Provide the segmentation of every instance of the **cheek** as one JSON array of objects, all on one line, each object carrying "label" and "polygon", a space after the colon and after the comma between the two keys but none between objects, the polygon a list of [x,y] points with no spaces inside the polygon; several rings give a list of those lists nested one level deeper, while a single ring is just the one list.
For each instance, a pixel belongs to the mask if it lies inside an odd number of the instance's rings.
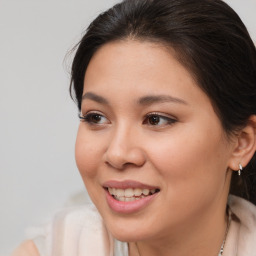
[{"label": "cheek", "polygon": [[82,177],[85,178],[93,178],[98,173],[96,172],[97,168],[96,167],[100,160],[99,155],[99,145],[97,145],[97,141],[94,140],[92,135],[90,135],[86,130],[85,132],[82,126],[84,124],[80,124],[78,131],[76,142],[75,151],[75,155],[77,166]]},{"label": "cheek", "polygon": [[[173,188],[173,191],[184,190],[190,191],[192,189],[198,190],[199,188],[204,189],[208,186],[216,187],[223,177],[225,169],[226,157],[225,147],[220,135],[218,132],[210,137],[208,131],[203,133],[201,128],[200,133],[191,130],[189,131],[180,132],[178,137],[177,135],[169,136],[160,141],[154,147],[148,146],[150,150],[151,161],[162,177],[164,177],[167,182],[169,187]],[[222,159],[219,158],[221,154]]]},{"label": "cheek", "polygon": [[75,152],[76,163],[83,181],[89,195],[91,199],[96,206],[99,200],[99,196],[98,192],[99,186],[97,180],[99,165],[101,162],[100,154],[102,146],[101,142],[97,141],[97,138],[84,129],[83,124],[81,122],[78,132],[76,141]]},{"label": "cheek", "polygon": [[[154,167],[162,178],[162,182],[164,202],[168,202],[169,207],[177,210],[172,216],[178,221],[192,216],[196,217],[201,210],[209,207],[222,192],[225,184],[224,174],[218,173],[218,166],[216,166],[216,159],[215,150],[218,150],[218,145],[214,142],[209,146],[210,141],[206,144],[204,139],[200,140],[191,138],[189,140],[177,139],[173,138],[172,143],[167,143],[167,141],[159,143],[161,146],[151,148],[150,154]],[[157,218],[161,219],[161,212]],[[168,220],[168,214],[166,222]]]}]

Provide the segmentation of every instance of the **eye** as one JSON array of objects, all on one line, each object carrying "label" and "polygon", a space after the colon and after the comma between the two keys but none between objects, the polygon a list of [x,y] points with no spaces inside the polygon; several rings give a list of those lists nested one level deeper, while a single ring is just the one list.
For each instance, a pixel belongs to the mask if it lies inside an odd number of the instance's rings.
[{"label": "eye", "polygon": [[109,123],[108,119],[101,114],[94,112],[91,112],[87,113],[87,114],[83,116],[79,115],[80,120],[88,123],[92,125],[98,125],[107,124]]},{"label": "eye", "polygon": [[174,124],[174,123],[178,121],[173,118],[161,115],[157,113],[152,113],[147,115],[143,122],[143,124],[146,124],[152,126],[162,126]]}]

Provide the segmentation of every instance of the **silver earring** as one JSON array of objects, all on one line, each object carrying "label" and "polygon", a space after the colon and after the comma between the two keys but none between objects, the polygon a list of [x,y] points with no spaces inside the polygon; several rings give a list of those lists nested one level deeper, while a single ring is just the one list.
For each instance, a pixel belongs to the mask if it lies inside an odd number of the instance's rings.
[{"label": "silver earring", "polygon": [[238,174],[240,177],[241,173],[241,172],[243,169],[242,165],[239,163],[239,167]]}]

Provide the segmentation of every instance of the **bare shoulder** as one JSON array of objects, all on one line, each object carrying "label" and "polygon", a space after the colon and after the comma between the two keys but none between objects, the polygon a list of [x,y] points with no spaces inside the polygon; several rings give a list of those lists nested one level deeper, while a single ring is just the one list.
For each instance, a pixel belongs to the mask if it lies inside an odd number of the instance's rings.
[{"label": "bare shoulder", "polygon": [[24,241],[10,256],[40,256],[40,255],[33,241],[31,240],[26,240],[28,241]]}]

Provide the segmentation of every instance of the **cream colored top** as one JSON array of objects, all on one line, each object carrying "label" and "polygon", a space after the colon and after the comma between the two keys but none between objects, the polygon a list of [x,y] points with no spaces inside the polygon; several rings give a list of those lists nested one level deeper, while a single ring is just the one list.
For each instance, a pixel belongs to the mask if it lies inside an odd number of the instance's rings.
[{"label": "cream colored top", "polygon": [[[60,212],[49,225],[36,229],[32,232],[36,236],[33,240],[34,244],[30,243],[15,251],[12,256],[93,256],[128,256],[128,247],[127,243],[115,240],[106,229],[102,220],[99,214],[94,206],[90,204],[85,206],[67,209]],[[228,203],[232,213],[232,218],[224,250],[223,256],[256,256],[256,206],[245,200],[231,195]],[[31,252],[21,253],[22,250],[26,251],[25,246]]]}]

